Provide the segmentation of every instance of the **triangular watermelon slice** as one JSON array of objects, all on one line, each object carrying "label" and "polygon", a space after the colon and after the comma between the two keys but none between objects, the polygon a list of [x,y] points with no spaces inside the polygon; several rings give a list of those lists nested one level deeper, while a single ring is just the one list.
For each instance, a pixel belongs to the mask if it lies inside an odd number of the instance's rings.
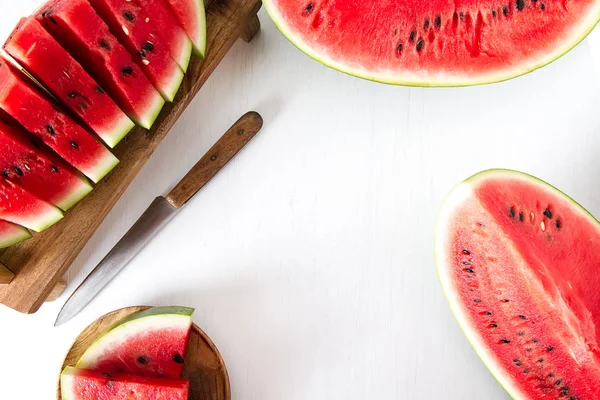
[{"label": "triangular watermelon slice", "polygon": [[193,309],[184,307],[154,307],[134,314],[120,321],[89,347],[77,364],[77,368],[94,369],[111,374],[116,373],[126,373],[150,377],[180,378],[183,369],[186,350],[192,322]]},{"label": "triangular watermelon slice", "polygon": [[98,182],[120,162],[108,149],[70,117],[59,107],[38,87],[26,78],[20,71],[16,71],[8,62],[0,61],[0,108],[7,112],[27,130],[38,137],[61,157],[84,174],[94,182]]},{"label": "triangular watermelon slice", "polygon": [[2,220],[0,220],[0,249],[8,247],[19,243],[32,237],[28,230],[18,225]]},{"label": "triangular watermelon slice", "polygon": [[114,147],[135,125],[119,108],[103,89],[84,70],[73,58],[41,25],[35,18],[29,17],[21,20],[4,45],[4,49],[11,56],[75,114],[110,147]]},{"label": "triangular watermelon slice", "polygon": [[201,57],[205,57],[206,47],[206,36],[207,32],[206,21],[206,14],[203,0],[168,0],[174,13],[178,19],[181,25],[188,35],[192,42],[194,47],[194,53]]},{"label": "triangular watermelon slice", "polygon": [[125,1],[119,0],[90,0],[91,5],[107,24],[112,32],[127,49],[150,80],[166,101],[172,102],[183,80],[184,73],[172,57],[168,47],[155,24],[153,16],[142,7],[138,0]]},{"label": "triangular watermelon slice", "polygon": [[57,222],[63,218],[63,213],[56,207],[46,202],[0,175],[0,219],[21,225],[36,232],[40,232]]},{"label": "triangular watermelon slice", "polygon": [[163,379],[142,377],[118,373],[110,374],[97,371],[66,367],[61,374],[61,391],[63,400],[124,400],[128,399],[153,400],[188,400],[189,381],[174,379]]},{"label": "triangular watermelon slice", "polygon": [[128,116],[139,125],[147,129],[151,127],[164,105],[164,101],[160,95],[155,89],[128,52],[109,31],[108,27],[96,13],[87,0],[51,0],[38,9],[34,14],[47,31],[65,48],[108,93]]},{"label": "triangular watermelon slice", "polygon": [[4,112],[0,110],[0,173],[6,178],[18,184],[43,200],[53,204],[66,211],[92,191],[92,187],[87,180],[60,158],[45,148],[33,137],[26,132]]}]

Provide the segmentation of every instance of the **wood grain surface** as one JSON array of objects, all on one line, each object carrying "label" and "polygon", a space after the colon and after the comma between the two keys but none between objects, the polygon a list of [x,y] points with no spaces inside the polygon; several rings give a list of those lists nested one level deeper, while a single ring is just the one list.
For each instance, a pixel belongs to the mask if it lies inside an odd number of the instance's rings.
[{"label": "wood grain surface", "polygon": [[0,261],[16,274],[11,284],[0,288],[0,303],[23,313],[34,313],[50,294],[64,273],[168,132],[237,39],[245,32],[249,21],[254,18],[261,5],[260,0],[213,0],[207,7],[207,22],[208,30],[206,59],[201,60],[194,57],[174,102],[166,105],[150,131],[137,127],[115,148],[115,153],[121,162],[107,177],[96,186],[95,190],[69,212],[64,219],[51,228],[18,246],[0,252]]},{"label": "wood grain surface", "polygon": [[8,284],[13,280],[14,276],[14,274],[7,268],[2,264],[0,262],[0,285],[4,285]]},{"label": "wood grain surface", "polygon": [[[193,324],[185,359],[185,364],[182,378],[190,381],[190,389],[189,400],[231,400],[231,392],[228,373],[224,362],[218,350],[210,338],[197,325]],[[111,312],[101,317],[88,326],[78,337],[69,351],[63,363],[61,371],[67,366],[74,366],[91,344],[108,328],[120,320],[135,312],[145,310],[149,306],[135,306],[121,309]],[[57,399],[61,400],[60,377],[57,392]]]},{"label": "wood grain surface", "polygon": [[167,196],[167,200],[173,207],[178,208],[182,207],[188,201],[207,183],[217,174],[219,170],[229,162],[258,132],[262,128],[263,122],[262,118],[257,112],[248,112],[232,125],[219,140],[198,162],[175,187]]}]

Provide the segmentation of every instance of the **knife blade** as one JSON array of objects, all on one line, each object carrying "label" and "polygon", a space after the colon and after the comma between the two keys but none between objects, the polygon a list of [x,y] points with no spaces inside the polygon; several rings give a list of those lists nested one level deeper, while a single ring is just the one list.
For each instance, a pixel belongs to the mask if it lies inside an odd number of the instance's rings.
[{"label": "knife blade", "polygon": [[71,295],[63,306],[56,319],[55,326],[59,326],[71,319],[87,306],[106,286],[155,236],[204,185],[242,149],[262,128],[262,118],[257,112],[249,112],[240,118],[198,162],[175,187],[166,197],[159,196],[151,204],[137,221]]}]

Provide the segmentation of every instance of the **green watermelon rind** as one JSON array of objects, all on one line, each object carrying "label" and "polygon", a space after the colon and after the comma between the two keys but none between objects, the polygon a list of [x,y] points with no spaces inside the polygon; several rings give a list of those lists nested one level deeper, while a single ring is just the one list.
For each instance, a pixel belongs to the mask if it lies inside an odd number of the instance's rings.
[{"label": "green watermelon rind", "polygon": [[578,25],[580,29],[572,34],[572,40],[567,42],[560,48],[533,63],[529,66],[512,70],[506,70],[502,73],[460,77],[440,78],[429,80],[416,80],[402,79],[382,73],[370,73],[348,65],[337,62],[313,49],[302,39],[294,35],[282,16],[277,11],[277,7],[272,3],[276,0],[263,0],[264,6],[275,25],[288,40],[301,51],[325,66],[358,78],[385,84],[419,87],[458,87],[473,86],[503,82],[528,74],[551,63],[566,54],[582,42],[600,21],[600,1],[597,1],[595,10],[588,13],[587,20]]},{"label": "green watermelon rind", "polygon": [[193,49],[193,45],[191,40],[186,33],[185,37],[186,39],[181,45],[180,53],[181,55],[180,59],[174,58],[175,61],[178,65],[184,74],[187,70],[191,60]]},{"label": "green watermelon rind", "polygon": [[498,176],[524,180],[545,189],[558,196],[567,200],[573,205],[573,209],[577,210],[591,222],[597,224],[600,232],[600,222],[575,200],[554,186],[534,176],[519,171],[504,169],[490,169],[478,173],[470,177],[455,187],[447,196],[443,203],[439,213],[435,234],[434,247],[434,253],[439,279],[451,310],[472,347],[488,369],[509,395],[515,400],[526,399],[525,395],[519,391],[513,383],[513,377],[504,373],[504,369],[498,365],[492,353],[486,351],[487,347],[481,340],[476,330],[472,328],[465,313],[461,307],[462,303],[456,299],[452,291],[452,277],[445,273],[446,268],[444,258],[445,250],[447,226],[444,222],[450,219],[455,206],[460,205],[460,200],[472,193],[471,188],[476,187],[479,182],[484,181],[487,177]]},{"label": "green watermelon rind", "polygon": [[205,4],[203,0],[197,0],[198,11],[197,16],[198,28],[199,36],[194,38],[190,36],[192,42],[193,48],[193,54],[202,58],[204,58],[206,53],[207,29]]},{"label": "green watermelon rind", "polygon": [[117,343],[122,343],[126,338],[134,336],[138,332],[147,330],[158,326],[169,327],[177,326],[190,327],[192,323],[192,316],[194,309],[186,307],[172,306],[167,307],[154,307],[134,313],[127,317],[119,321],[111,327],[88,348],[76,364],[76,368],[88,368],[93,367],[97,358],[113,345]]},{"label": "green watermelon rind", "polygon": [[167,92],[163,90],[157,86],[156,88],[166,102],[173,102],[182,83],[184,78],[184,74],[180,67],[176,68],[177,72],[170,77],[170,81],[167,88]]},{"label": "green watermelon rind", "polygon": [[135,123],[123,112],[120,121],[108,132],[98,132],[98,134],[102,140],[107,145],[111,148],[113,148],[135,127]]},{"label": "green watermelon rind", "polygon": [[72,188],[68,196],[63,199],[59,201],[55,205],[64,211],[68,211],[70,209],[90,193],[93,189],[93,187],[83,175],[79,173],[76,173],[79,175],[78,186],[77,188]]},{"label": "green watermelon rind", "polygon": [[23,225],[27,225],[28,228],[36,232],[41,232],[53,225],[62,219],[64,216],[63,212],[57,207],[51,205],[47,202],[47,208],[44,213],[43,213],[34,219],[32,218],[27,224],[23,223]]},{"label": "green watermelon rind", "polygon": [[118,158],[108,151],[107,152],[106,156],[101,159],[97,161],[96,165],[92,168],[87,169],[85,173],[87,177],[95,183],[99,182],[115,168],[120,162]]},{"label": "green watermelon rind", "polygon": [[30,232],[27,229],[13,223],[15,229],[14,230],[15,233],[10,236],[4,238],[0,237],[0,249],[6,248],[15,245],[31,238],[32,236]]},{"label": "green watermelon rind", "polygon": [[130,116],[131,119],[138,125],[147,130],[149,130],[157,119],[165,104],[165,99],[156,91],[152,99],[152,104],[145,110],[141,119]]}]

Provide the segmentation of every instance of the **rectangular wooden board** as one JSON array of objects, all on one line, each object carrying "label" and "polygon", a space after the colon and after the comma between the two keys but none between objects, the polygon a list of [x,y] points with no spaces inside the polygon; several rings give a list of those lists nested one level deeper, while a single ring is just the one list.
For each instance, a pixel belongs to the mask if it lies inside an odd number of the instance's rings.
[{"label": "rectangular wooden board", "polygon": [[68,268],[132,181],[237,39],[250,40],[258,28],[256,15],[261,5],[261,0],[214,0],[207,3],[207,53],[204,60],[193,59],[174,102],[165,106],[151,130],[136,128],[116,147],[115,154],[122,161],[84,200],[67,213],[64,219],[54,226],[22,244],[0,251],[0,261],[16,274],[10,284],[0,286],[0,303],[23,313],[35,313],[46,300],[55,288]]}]

